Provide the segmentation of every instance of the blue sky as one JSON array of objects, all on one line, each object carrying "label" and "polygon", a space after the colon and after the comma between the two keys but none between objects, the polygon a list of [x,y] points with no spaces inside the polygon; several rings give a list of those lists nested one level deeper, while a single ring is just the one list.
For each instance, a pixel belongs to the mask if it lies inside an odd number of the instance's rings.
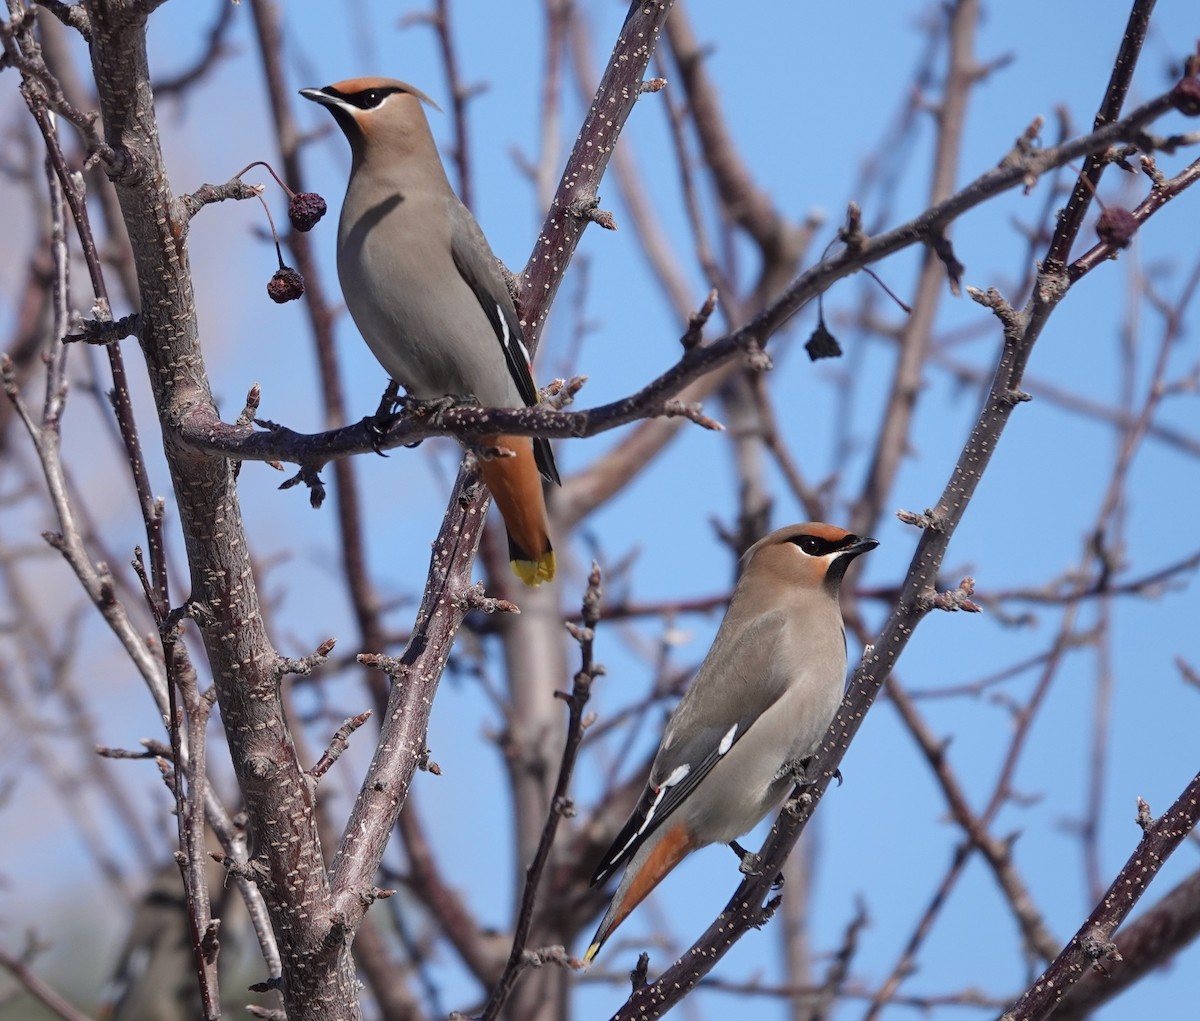
[{"label": "blue sky", "polygon": [[[931,3],[765,3],[748,15],[712,0],[688,4],[733,132],[757,181],[792,218],[820,210],[826,222],[813,254],[832,238],[849,199],[863,201],[868,226],[890,227],[923,208],[932,134],[928,121],[918,133],[890,209],[854,191],[859,174],[903,104]],[[1078,561],[1112,464],[1113,431],[1038,399],[1041,381],[1111,404],[1119,398],[1119,336],[1137,273],[1151,275],[1164,295],[1177,296],[1195,251],[1196,195],[1184,195],[1176,209],[1150,223],[1119,262],[1099,269],[1066,300],[1034,353],[1025,387],[1036,399],[1019,409],[946,558],[946,581],[971,574],[985,590],[1044,583]],[[949,859],[957,834],[891,706],[877,704],[843,765],[847,781],[823,802],[815,830],[819,868],[812,909],[818,949],[833,950],[861,895],[872,915],[853,972],[873,982],[886,973]],[[1136,844],[1135,798],[1162,812],[1196,771],[1197,693],[1180,684],[1174,657],[1198,663],[1195,583],[1115,607],[1112,719],[1101,838],[1104,876],[1113,875]],[[273,306],[261,292],[274,265],[257,206],[227,204],[204,210],[189,236],[208,368],[223,409],[233,418],[251,382],[264,385],[262,415],[308,432],[321,427],[311,347],[301,309]],[[563,550],[562,602],[575,606],[594,542],[611,562],[636,554],[631,594],[646,601],[720,592],[732,568],[710,525],[736,513],[727,441],[693,428]],[[979,61],[1014,58],[980,84],[972,100],[959,183],[995,165],[1033,118],[1064,108],[1077,129],[1091,123],[1128,10],[1117,2],[990,3],[979,31]],[[535,154],[542,39],[541,14],[533,3],[460,4],[456,39],[465,80],[487,86],[469,107],[477,215],[497,254],[515,271],[527,257],[543,213],[512,153]],[[629,393],[677,359],[679,324],[655,291],[631,231],[587,231],[539,355],[539,381],[570,370],[590,376],[578,404],[593,406]],[[1070,655],[1016,771],[1015,787],[1039,800],[1003,809],[997,832],[1021,831],[1016,861],[1055,934],[1066,940],[1090,909],[1076,840],[1063,821],[1083,810],[1095,656],[1083,650]],[[501,787],[481,799],[478,786],[497,771],[494,714],[473,683],[448,677],[436,703],[429,741],[445,775],[418,778],[417,793],[436,839],[464,859],[446,861],[482,918],[504,927],[509,911]],[[774,350],[780,423],[810,480],[837,474],[844,499],[860,483],[893,355],[878,342],[843,333],[844,361],[811,365],[798,346],[814,323],[806,309]],[[336,585],[337,540],[331,506],[316,514],[266,466],[247,465],[240,478],[243,504],[280,650],[303,655],[329,634],[349,639],[355,626]],[[397,25],[408,5],[297,3],[286,4],[286,67],[296,89],[371,72],[405,78],[449,105],[430,31]],[[175,191],[225,179],[251,160],[275,156],[248,12],[238,11],[234,54],[185,102],[159,105]],[[388,599],[416,594],[458,455],[450,442],[360,461],[374,577]],[[1025,972],[991,877],[974,861],[904,988],[915,994],[975,987],[997,997],[1021,988]],[[964,683],[1044,649],[1058,624],[1050,611],[1031,629],[1006,628],[992,616],[936,615],[923,622],[899,665],[898,677],[919,691]],[[1196,461],[1152,441],[1139,452],[1129,489],[1127,559],[1139,575],[1195,550]],[[936,501],[978,407],[980,392],[929,371],[908,457],[887,506],[919,511]],[[965,217],[951,231],[968,285],[1005,288],[1027,269],[1020,225],[1038,217],[1049,181],[1025,196],[1014,192]],[[729,853],[712,849],[683,865],[619,935],[647,940],[665,916],[681,948],[700,933],[737,884]],[[978,810],[988,796],[1010,734],[1007,710],[990,699],[921,701]],[[642,99],[624,134],[699,302],[707,288],[690,252],[662,102]],[[127,746],[156,731],[153,710],[97,623],[87,623],[104,742]],[[1195,46],[1200,16],[1192,2],[1160,3],[1130,103],[1168,87],[1165,65]],[[596,653],[610,668],[595,701],[602,718],[645,690],[650,671],[623,639],[659,640],[658,626],[603,626]],[[75,395],[63,438],[97,517],[129,507],[104,456],[90,460],[96,413]],[[211,15],[209,5],[166,4],[151,20],[152,72],[165,77],[190,61]],[[1100,1017],[1172,1016],[1200,962],[1195,946]],[[332,289],[334,228],[349,155],[333,133],[306,160],[307,183],[329,199],[331,216],[314,235]],[[986,311],[965,298],[944,298],[937,335],[969,333],[962,360],[986,367],[999,338]],[[354,419],[375,409],[384,376],[344,316],[338,334]],[[918,534],[885,517],[859,583],[893,585],[905,570]],[[17,794],[67,866],[88,870],[76,832],[27,777]],[[771,932],[749,935],[715,972],[726,979],[773,973],[775,945]],[[625,11],[622,3],[591,5],[593,59],[601,67]],[[698,662],[716,626],[716,617],[683,618],[676,663]],[[866,279],[838,283],[824,299],[830,322],[878,294]],[[45,901],[57,878],[35,876],[0,901],[9,920]],[[557,445],[563,475],[583,470],[615,435]],[[1146,898],[1151,903],[1197,866],[1195,843],[1180,848]],[[901,295],[911,291],[917,256],[907,252],[875,268]],[[474,990],[447,960],[436,971],[447,1007],[461,1007]],[[1169,399],[1158,420],[1195,435],[1195,394]],[[618,1006],[623,989],[590,985],[579,993],[584,1017]],[[838,374],[853,370],[866,379],[848,422],[834,396]],[[343,795],[353,791],[367,750],[361,741],[330,781]],[[603,785],[602,755],[584,758],[577,780],[582,804]],[[1143,309],[1138,364],[1149,366],[1161,321]],[[326,692],[333,713],[359,711],[363,695],[348,683]],[[45,852],[27,847],[5,857],[4,873],[23,874]],[[1172,354],[1173,376],[1196,364],[1194,328]],[[593,328],[566,365],[577,300]],[[126,550],[141,538],[126,518],[107,533],[111,549]],[[773,474],[777,526],[801,513]],[[582,110],[567,99],[559,144],[568,149]],[[296,98],[296,112],[305,128],[327,128],[325,114]],[[74,598],[71,580],[49,569],[45,591]],[[24,215],[7,184],[0,198],[19,235]],[[697,1016],[717,1016],[730,1002],[714,994],[700,998]],[[0,296],[11,294],[19,267],[0,262]],[[607,181],[600,199],[623,222],[615,184]],[[1026,698],[1037,677],[1026,673],[1003,691]],[[161,786],[148,772],[141,785],[166,813]],[[987,1017],[977,1009],[941,1009],[938,1019]],[[846,430],[850,455],[839,459],[828,437]],[[634,956],[627,948],[600,962],[622,971]],[[0,91],[6,120],[16,115],[12,84]],[[450,140],[450,117],[432,115],[435,136]],[[1101,197],[1119,198],[1121,181],[1110,172]],[[389,619],[405,629],[412,611],[401,605]],[[142,414],[147,446],[157,443],[152,417]],[[160,463],[153,467],[157,492],[170,488]],[[886,607],[867,603],[868,618],[878,627]],[[3,299],[0,330],[12,323],[11,301]]]}]

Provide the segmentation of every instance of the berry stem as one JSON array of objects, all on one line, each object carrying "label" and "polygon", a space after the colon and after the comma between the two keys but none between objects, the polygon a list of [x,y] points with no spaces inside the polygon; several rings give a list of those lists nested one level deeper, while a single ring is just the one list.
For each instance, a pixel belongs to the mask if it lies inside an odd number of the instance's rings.
[{"label": "berry stem", "polygon": [[285,264],[282,258],[281,248],[279,239],[269,207],[261,193],[258,197],[264,208],[271,228],[272,236],[276,250],[280,269],[284,268]]},{"label": "berry stem", "polygon": [[261,166],[265,168],[290,197],[294,197],[294,193],[290,188],[278,175],[267,161],[258,160],[251,163],[235,175],[235,179],[240,179],[243,175],[256,166]]}]

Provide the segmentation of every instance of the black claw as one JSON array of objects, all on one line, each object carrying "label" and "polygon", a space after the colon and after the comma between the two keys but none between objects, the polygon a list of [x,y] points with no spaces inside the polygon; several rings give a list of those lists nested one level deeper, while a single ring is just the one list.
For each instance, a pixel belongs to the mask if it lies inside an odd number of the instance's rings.
[{"label": "black claw", "polygon": [[[817,778],[809,774],[809,767],[813,758],[810,756],[788,765],[785,769],[790,771],[794,782],[799,786],[807,786],[815,783]],[[833,776],[840,787],[843,782],[843,778],[840,769],[835,769]]]},{"label": "black claw", "polygon": [[363,422],[370,435],[371,446],[375,453],[383,457],[389,456],[382,448],[383,441],[397,417],[396,411],[403,401],[398,394],[398,384],[390,380],[388,385],[381,397],[376,412],[372,415],[364,418]]},{"label": "black claw", "polygon": [[382,457],[390,456],[382,449],[382,444],[395,417],[392,412],[383,410],[381,404],[381,410],[363,419],[363,423],[367,430],[372,448],[376,454]]}]

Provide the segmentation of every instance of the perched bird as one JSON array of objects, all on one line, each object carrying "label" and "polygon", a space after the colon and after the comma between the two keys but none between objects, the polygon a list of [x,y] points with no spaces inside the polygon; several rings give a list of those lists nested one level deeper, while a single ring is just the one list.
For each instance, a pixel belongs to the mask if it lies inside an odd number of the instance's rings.
[{"label": "perched bird", "polygon": [[744,568],[714,642],[685,695],[667,722],[645,791],[632,815],[603,858],[590,883],[598,886],[626,862],[624,874],[583,960],[589,964],[617,926],[690,851],[712,843],[728,843],[747,863],[753,860],[735,840],[760,822],[795,783],[804,779],[807,760],[816,751],[843,697],[847,649],[838,598],[839,585],[850,562],[879,544],[826,523],[806,523],[778,529],[756,542],[743,557]]},{"label": "perched bird", "polygon": [[[351,144],[352,164],[338,229],[337,258],[339,277],[347,306],[362,336],[385,369],[415,399],[473,398],[486,407],[523,407],[538,402],[530,359],[512,298],[496,259],[475,219],[452,191],[421,105],[433,102],[419,90],[398,80],[371,77],[347,80],[318,89],[302,89],[299,94],[328,108]],[[494,435],[482,437],[485,445],[510,450],[516,456],[480,459],[480,471],[506,523],[513,571],[530,586],[552,578],[556,569],[540,476],[559,482],[549,443],[540,438]]]}]

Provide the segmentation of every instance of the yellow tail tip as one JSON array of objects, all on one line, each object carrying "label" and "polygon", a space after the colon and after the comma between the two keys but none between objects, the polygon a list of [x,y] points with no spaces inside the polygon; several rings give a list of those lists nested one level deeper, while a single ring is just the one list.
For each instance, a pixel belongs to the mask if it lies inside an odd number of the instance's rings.
[{"label": "yellow tail tip", "polygon": [[521,559],[514,559],[510,561],[511,568],[518,578],[527,585],[535,587],[546,581],[552,580],[556,572],[556,563],[553,550],[549,550],[536,561]]}]

